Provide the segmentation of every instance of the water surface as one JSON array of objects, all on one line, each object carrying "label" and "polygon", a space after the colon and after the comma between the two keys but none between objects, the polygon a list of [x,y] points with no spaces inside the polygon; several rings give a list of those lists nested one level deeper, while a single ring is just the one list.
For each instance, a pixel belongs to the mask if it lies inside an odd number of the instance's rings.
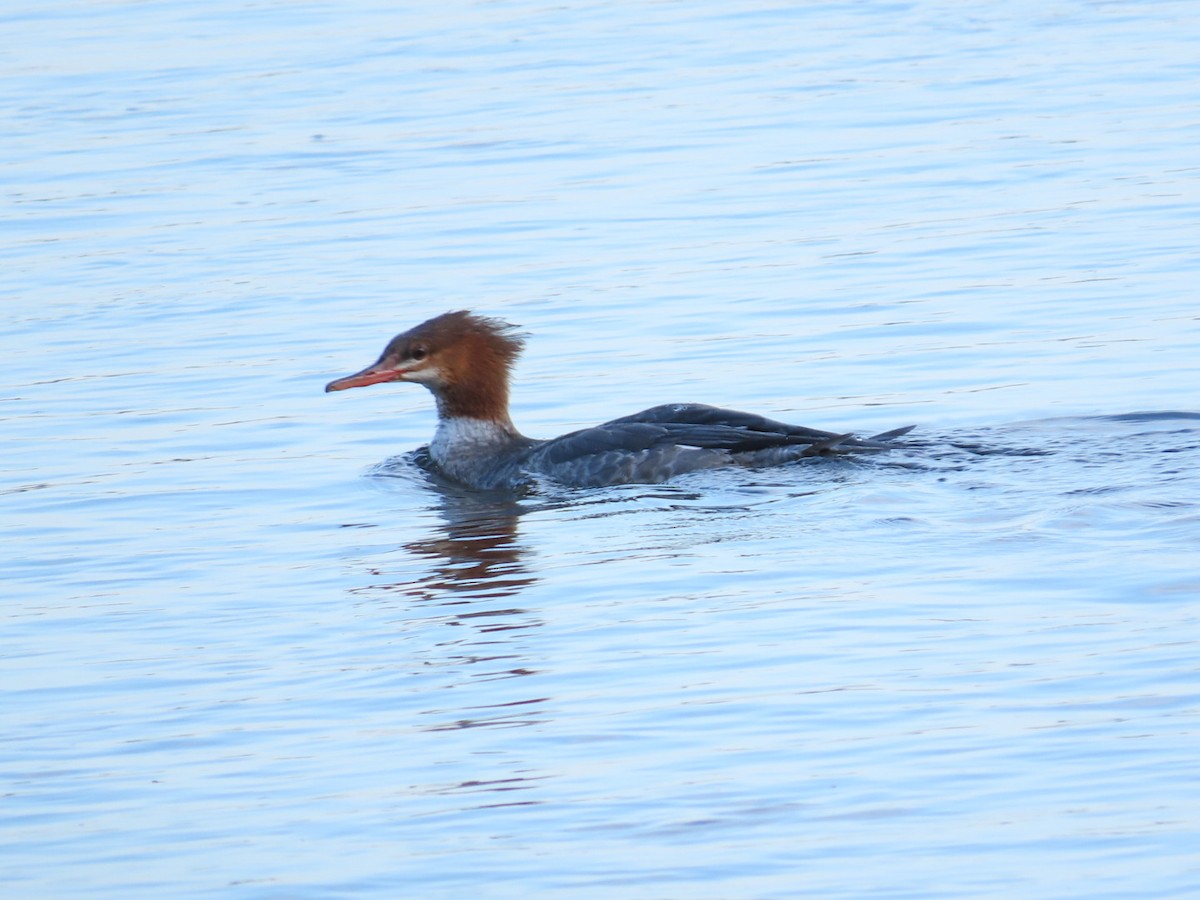
[{"label": "water surface", "polygon": [[[462,897],[1181,897],[1200,891],[1197,741],[1200,318],[1195,305],[1200,197],[1194,3],[645,4],[135,3],[47,3],[6,13],[2,344],[5,737],[0,746],[0,870],[11,896]],[[720,403],[839,432],[920,425],[913,448],[870,460],[812,460],[786,469],[699,473],[669,485],[484,497],[440,484],[405,456],[432,434],[429,396],[407,385],[322,396],[323,383],[368,363],[393,333],[458,306],[510,318],[532,334],[513,400],[519,426],[542,438],[670,400]]]}]

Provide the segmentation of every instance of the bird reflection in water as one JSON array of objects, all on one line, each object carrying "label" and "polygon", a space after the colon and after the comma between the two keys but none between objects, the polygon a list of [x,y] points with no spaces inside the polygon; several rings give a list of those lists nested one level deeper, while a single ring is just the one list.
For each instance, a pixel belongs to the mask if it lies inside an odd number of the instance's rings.
[{"label": "bird reflection in water", "polygon": [[[513,601],[538,580],[523,563],[525,550],[518,537],[519,516],[527,510],[516,497],[488,497],[450,485],[433,483],[438,496],[437,512],[440,518],[427,537],[400,545],[408,559],[428,560],[418,578],[386,583],[377,583],[355,590],[355,594],[405,596],[407,611],[420,613],[430,606],[460,608],[422,623],[471,628],[469,633],[423,646],[423,675],[432,666],[454,674],[452,681],[444,686],[471,690],[453,695],[469,704],[452,708],[427,709],[421,714],[437,720],[421,730],[439,732],[485,727],[517,727],[545,722],[546,696],[532,696],[524,688],[516,697],[510,690],[500,697],[495,686],[484,688],[481,683],[516,679],[527,687],[534,685],[524,679],[538,674],[521,639],[545,624],[537,615]],[[375,472],[386,475],[401,461],[395,460]],[[403,460],[411,476],[412,460]],[[380,576],[387,570],[373,569]],[[510,782],[503,790],[514,789]]]}]

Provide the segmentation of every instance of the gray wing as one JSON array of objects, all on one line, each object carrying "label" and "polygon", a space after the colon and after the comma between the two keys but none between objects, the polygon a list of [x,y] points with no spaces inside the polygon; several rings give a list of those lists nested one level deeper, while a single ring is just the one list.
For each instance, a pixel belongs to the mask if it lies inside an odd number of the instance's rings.
[{"label": "gray wing", "polygon": [[892,446],[888,442],[913,430],[917,426],[908,426],[888,431],[865,439],[788,424],[750,413],[693,403],[689,404],[665,404],[614,420],[607,425],[630,423],[669,423],[699,426],[718,426],[737,430],[751,440],[753,435],[769,441],[758,447],[808,443],[815,446],[825,444],[824,450],[843,449],[887,449]]},{"label": "gray wing", "polygon": [[[728,465],[770,465],[810,456],[859,449],[884,449],[891,446],[876,439],[861,441],[849,435],[792,426],[750,414],[696,404],[676,404],[657,407],[545,442],[531,454],[525,466],[531,471],[551,475],[557,480],[581,486],[662,482],[682,473]],[[910,429],[901,429],[879,437],[887,439]]]},{"label": "gray wing", "polygon": [[691,440],[681,440],[680,428],[664,423],[630,422],[614,422],[577,431],[546,442],[532,453],[526,463],[528,471],[549,475],[559,482],[580,486],[598,486],[627,483],[659,483],[686,472],[729,465],[734,461],[728,451],[722,448],[716,435],[696,436]]}]

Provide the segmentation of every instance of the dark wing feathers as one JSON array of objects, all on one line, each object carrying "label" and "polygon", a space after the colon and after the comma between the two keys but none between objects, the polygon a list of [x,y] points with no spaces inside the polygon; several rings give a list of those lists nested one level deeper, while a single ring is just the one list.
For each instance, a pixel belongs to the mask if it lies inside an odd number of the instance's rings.
[{"label": "dark wing feathers", "polygon": [[751,431],[807,437],[817,440],[832,437],[835,433],[791,425],[754,414],[702,404],[667,404],[653,407],[631,415],[616,419],[607,424],[616,424],[629,422],[672,423],[703,425],[719,425],[744,429]]},{"label": "dark wing feathers", "polygon": [[539,451],[551,465],[564,465],[581,458],[611,451],[631,453],[669,447],[685,447],[743,453],[774,447],[807,445],[810,449],[804,456],[856,449],[887,449],[887,441],[910,431],[911,427],[893,430],[866,440],[855,439],[851,434],[840,434],[795,426],[751,414],[699,404],[668,404],[616,419],[599,426],[583,429],[550,441],[541,447]]},{"label": "dark wing feathers", "polygon": [[814,452],[821,452],[816,448],[830,441],[827,450],[842,449],[890,449],[889,441],[913,430],[917,426],[908,426],[891,430],[865,439],[789,424],[750,413],[693,403],[689,404],[665,404],[614,420],[609,425],[629,423],[669,423],[705,426],[721,426],[740,430],[745,434],[759,434],[771,439],[758,447],[788,444],[810,443],[814,445]]},{"label": "dark wing feathers", "polygon": [[662,442],[664,431],[661,426],[642,423],[629,423],[618,427],[596,426],[569,433],[548,441],[537,451],[551,465],[563,465],[580,458],[615,450],[634,452],[651,448]]}]

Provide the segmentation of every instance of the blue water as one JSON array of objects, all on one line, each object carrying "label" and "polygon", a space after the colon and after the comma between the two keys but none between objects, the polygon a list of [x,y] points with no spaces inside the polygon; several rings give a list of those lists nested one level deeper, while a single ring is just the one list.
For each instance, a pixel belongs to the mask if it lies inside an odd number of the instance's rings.
[{"label": "blue water", "polygon": [[[0,355],[3,736],[0,740],[0,877],[10,897],[1004,897],[1180,897],[1200,893],[1200,574],[1200,389],[1198,11],[1194,3],[459,3],[112,2],[4,9]],[[507,317],[532,335],[513,396],[517,425],[541,438],[667,401],[715,402],[840,432],[919,425],[912,448],[869,460],[811,460],[782,470],[701,472],[673,483],[500,499],[440,486],[405,455],[430,438],[434,413],[424,390],[395,384],[325,397],[323,383],[371,362],[389,336],[450,307]]]}]

